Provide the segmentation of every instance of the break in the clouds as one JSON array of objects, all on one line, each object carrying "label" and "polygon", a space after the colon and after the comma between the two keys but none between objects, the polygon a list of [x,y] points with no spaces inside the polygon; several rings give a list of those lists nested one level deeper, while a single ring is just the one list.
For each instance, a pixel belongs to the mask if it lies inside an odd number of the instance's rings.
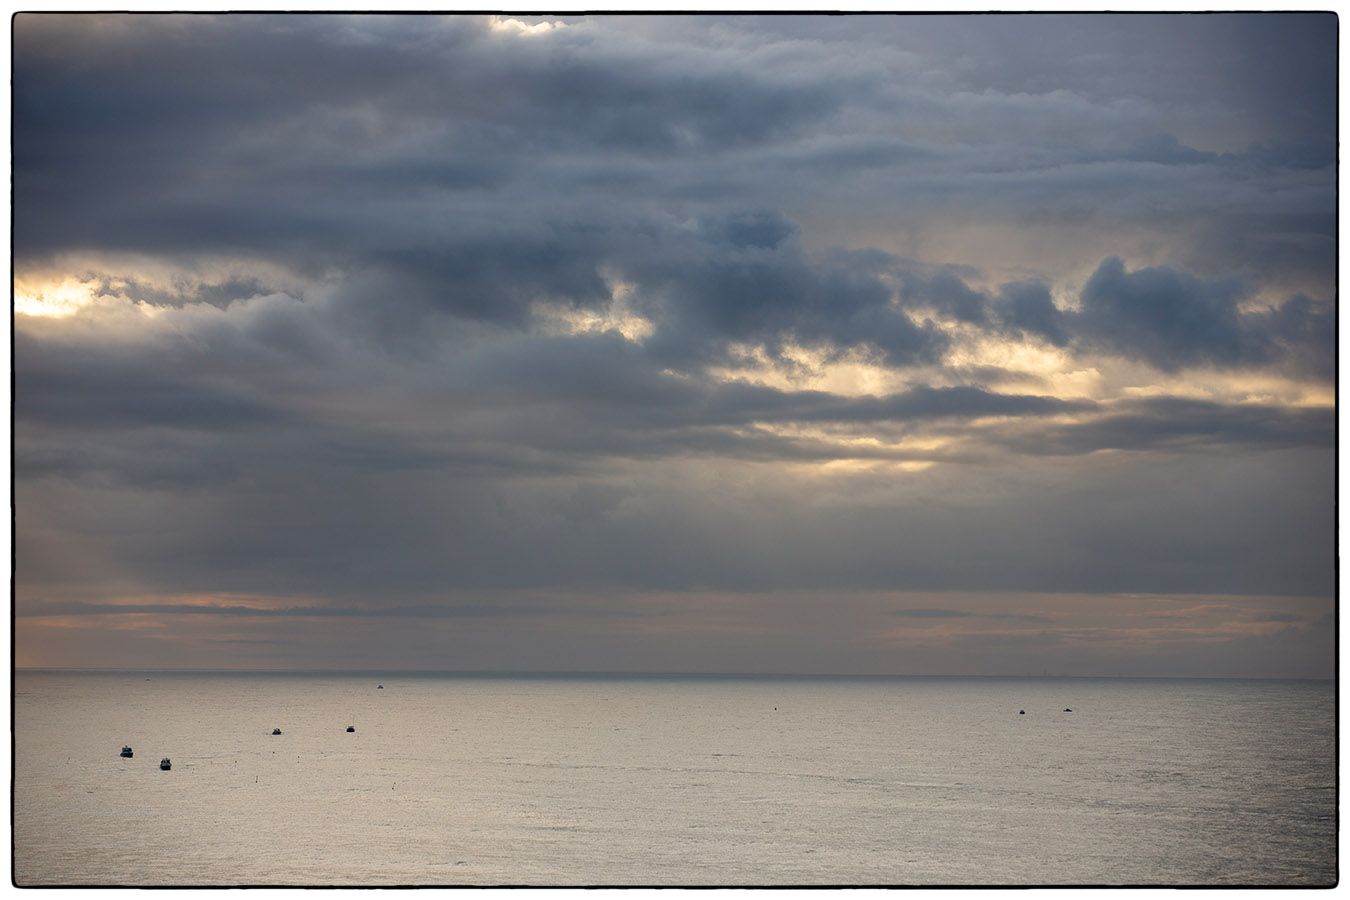
[{"label": "break in the clouds", "polygon": [[411,666],[436,668],[1327,675],[1334,571],[1336,27],[1334,15],[821,17],[161,16],[19,14],[13,24],[15,454],[18,660],[22,665]]}]

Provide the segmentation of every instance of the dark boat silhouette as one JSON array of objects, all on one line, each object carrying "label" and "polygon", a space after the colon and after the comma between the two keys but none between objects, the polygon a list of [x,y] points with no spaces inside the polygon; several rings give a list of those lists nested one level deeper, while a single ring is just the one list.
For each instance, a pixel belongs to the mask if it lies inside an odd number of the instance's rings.
[{"label": "dark boat silhouette", "polygon": [[282,733],[281,729],[279,728],[274,728],[272,732],[272,735],[281,735]]},{"label": "dark boat silhouette", "polygon": [[354,733],[356,729],[351,725],[349,725],[346,729],[347,734],[348,733]]},{"label": "dark boat silhouette", "polygon": [[132,758],[133,754],[132,747],[124,745],[120,752],[120,756],[124,758]]},{"label": "dark boat silhouette", "polygon": [[171,770],[171,762],[169,758],[166,757],[161,760],[160,765],[160,769],[166,771]]}]

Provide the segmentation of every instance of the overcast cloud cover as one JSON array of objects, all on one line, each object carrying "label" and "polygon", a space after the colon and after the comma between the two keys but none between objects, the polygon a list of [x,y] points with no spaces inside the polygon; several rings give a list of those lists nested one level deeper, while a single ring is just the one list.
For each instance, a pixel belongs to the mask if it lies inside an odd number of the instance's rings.
[{"label": "overcast cloud cover", "polygon": [[1336,17],[1331,15],[683,17],[18,16],[14,23],[16,654],[19,665],[1330,676],[1334,643]]}]

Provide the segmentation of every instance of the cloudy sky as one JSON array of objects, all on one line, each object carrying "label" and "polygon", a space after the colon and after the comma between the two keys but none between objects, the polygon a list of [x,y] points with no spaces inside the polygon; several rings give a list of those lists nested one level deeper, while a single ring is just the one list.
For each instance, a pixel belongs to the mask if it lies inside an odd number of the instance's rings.
[{"label": "cloudy sky", "polygon": [[13,50],[16,647],[19,666],[766,672],[1329,676],[1334,643],[1336,17],[1331,15],[586,18],[18,15]]}]

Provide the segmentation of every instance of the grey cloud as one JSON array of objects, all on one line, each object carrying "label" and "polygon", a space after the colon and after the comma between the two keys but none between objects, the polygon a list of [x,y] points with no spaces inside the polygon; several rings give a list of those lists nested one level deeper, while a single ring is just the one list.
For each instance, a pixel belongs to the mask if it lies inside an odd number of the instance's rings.
[{"label": "grey cloud", "polygon": [[905,276],[904,296],[907,301],[929,307],[945,317],[964,322],[983,323],[987,316],[987,298],[982,294],[971,289],[959,278],[948,272],[942,272],[928,279],[921,280],[912,276]]},{"label": "grey cloud", "polygon": [[1146,453],[1099,468],[1080,456],[1014,467],[971,466],[939,469],[923,480],[882,472],[807,491],[776,469],[762,470],[723,455],[712,467],[663,455],[623,462],[597,460],[564,478],[522,468],[513,476],[449,469],[401,470],[367,460],[346,465],[298,452],[263,452],[239,462],[246,476],[227,489],[157,490],[20,476],[16,498],[20,597],[63,596],[100,564],[111,568],[97,583],[109,591],[131,572],[163,593],[205,592],[319,595],[343,604],[408,605],[451,589],[572,587],[606,593],[650,589],[949,589],[1321,593],[1331,590],[1332,517],[1324,502],[1335,474],[1327,448],[1162,460]]},{"label": "grey cloud", "polygon": [[[882,427],[902,432],[983,417],[1025,418],[1093,411],[1094,404],[1033,395],[993,393],[977,387],[917,388],[889,395],[846,397],[819,391],[791,391],[670,374],[638,345],[614,333],[496,338],[389,372],[390,359],[345,351],[317,310],[296,300],[268,300],[239,307],[226,316],[184,317],[174,311],[154,336],[123,345],[100,346],[23,329],[16,338],[18,439],[15,464],[26,477],[105,477],[117,482],[218,484],[240,477],[275,454],[304,459],[311,465],[494,472],[572,470],[595,458],[703,455],[769,460],[824,460],[838,457],[842,449],[830,440],[788,438],[761,430],[764,425],[807,424],[853,429]],[[856,458],[921,459],[925,454],[862,446],[845,451]],[[117,442],[71,442],[73,435],[118,434]],[[350,393],[341,418],[327,412],[343,393]],[[153,350],[165,366],[146,366],[145,354]],[[435,411],[439,424],[428,428],[427,410]],[[397,396],[391,404],[361,395]]]},{"label": "grey cloud", "polygon": [[[969,343],[1052,346],[1108,378],[1144,363],[1164,374],[1200,368],[1211,381],[1257,373],[1328,383],[1335,366],[1335,22],[1323,16],[579,18],[565,28],[522,40],[473,17],[20,16],[14,22],[15,275],[87,278],[97,302],[75,317],[15,319],[16,592],[20,613],[99,599],[188,593],[322,596],[334,617],[469,615],[492,604],[446,593],[567,587],[623,609],[631,592],[801,589],[1269,592],[1332,593],[1333,411],[1274,403],[1054,398],[1057,382],[970,358]],[[712,373],[760,351],[788,378],[799,346],[831,362],[873,363],[893,387],[856,395],[723,381]],[[561,320],[621,312],[645,318],[645,338],[605,330],[561,335]],[[971,606],[968,624],[1040,620]],[[312,627],[308,612],[274,613],[266,628]],[[153,305],[143,317],[120,298]]]},{"label": "grey cloud", "polygon": [[1299,623],[1306,621],[1303,617],[1289,613],[1267,613],[1250,617],[1252,621],[1273,623],[1292,624]]},{"label": "grey cloud", "polygon": [[1084,288],[1078,326],[1089,340],[1113,350],[1139,355],[1160,368],[1174,370],[1195,363],[1233,366],[1252,361],[1264,362],[1270,351],[1261,337],[1243,328],[1237,304],[1245,292],[1243,284],[1235,280],[1206,281],[1163,266],[1127,272],[1122,259],[1113,258],[1103,261]]},{"label": "grey cloud", "polygon": [[868,347],[894,366],[937,361],[946,347],[946,336],[931,326],[916,325],[892,300],[892,292],[878,277],[826,262],[813,264],[791,238],[796,228],[780,217],[757,214],[700,224],[697,240],[680,241],[678,234],[668,234],[655,252],[644,253],[622,269],[638,286],[637,306],[657,323],[657,332],[647,343],[656,355],[677,360],[692,354],[719,354],[730,341],[762,343],[772,355],[778,355],[787,341],[814,347]]},{"label": "grey cloud", "polygon": [[133,278],[120,280],[114,284],[108,277],[100,277],[95,273],[88,276],[87,281],[97,282],[91,293],[97,296],[110,297],[126,297],[132,301],[156,306],[179,307],[192,303],[205,303],[222,309],[239,300],[272,293],[258,278],[250,276],[224,278],[219,280],[191,283],[181,281],[170,288],[166,288],[140,282]]},{"label": "grey cloud", "polygon": [[1334,376],[1336,364],[1336,313],[1332,304],[1314,300],[1301,294],[1290,297],[1270,312],[1248,314],[1242,318],[1254,332],[1265,334],[1290,360],[1295,371],[1305,372],[1315,377],[1329,380]]},{"label": "grey cloud", "polygon": [[[995,393],[977,386],[915,387],[889,395],[847,397],[820,391],[785,390],[665,371],[661,354],[612,332],[554,336],[495,333],[450,344],[430,331],[420,356],[398,355],[402,345],[353,344],[344,329],[345,306],[280,297],[252,300],[211,316],[172,310],[150,332],[107,344],[74,339],[57,326],[23,326],[16,335],[16,467],[27,477],[105,478],[114,483],[229,484],[280,454],[319,466],[495,474],[591,470],[603,458],[656,459],[690,456],[771,460],[877,459],[962,461],[993,447],[1034,455],[1080,455],[1104,449],[1210,451],[1222,447],[1327,446],[1333,420],[1325,411],[1157,398],[1104,405],[1029,394]],[[959,438],[946,450],[912,451],[838,442],[839,437],[926,435]],[[770,430],[781,425],[809,425],[828,430],[824,437],[788,436]],[[1069,415],[1072,421],[1031,425],[1039,418]],[[967,422],[996,419],[970,432]],[[98,441],[99,434],[119,434],[117,442]]]},{"label": "grey cloud", "polygon": [[576,615],[582,612],[574,608],[519,605],[501,605],[445,603],[410,606],[360,607],[333,605],[262,607],[234,604],[132,603],[128,604],[58,603],[33,608],[23,614],[27,617],[38,616],[91,616],[140,614],[163,615],[190,615],[269,618],[359,618],[382,617],[443,618],[483,618],[544,615]]},{"label": "grey cloud", "polygon": [[968,617],[974,614],[965,611],[945,609],[932,609],[917,608],[891,611],[893,615],[912,618],[961,618]]},{"label": "grey cloud", "polygon": [[1024,622],[1036,624],[1043,624],[1053,622],[1052,617],[1036,614],[1016,613],[979,612],[956,609],[940,608],[911,608],[891,611],[893,615],[907,618],[930,619],[966,619],[970,618]]},{"label": "grey cloud", "polygon": [[1139,356],[1167,372],[1198,364],[1231,367],[1266,364],[1286,356],[1299,368],[1313,371],[1324,377],[1329,374],[1333,332],[1330,308],[1301,295],[1290,298],[1270,313],[1243,313],[1237,304],[1247,295],[1247,287],[1237,279],[1203,279],[1163,266],[1127,272],[1120,258],[1104,260],[1082,290],[1082,310],[1072,318],[1074,327],[1090,345],[1128,356]]},{"label": "grey cloud", "polygon": [[1298,409],[1259,404],[1227,404],[1173,397],[1156,397],[1117,403],[1102,415],[1070,424],[1057,424],[1038,429],[1035,434],[1013,428],[996,438],[1023,452],[1053,455],[1090,453],[1100,450],[1185,450],[1224,446],[1258,448],[1301,447],[1330,447],[1335,441],[1335,419],[1331,409]]},{"label": "grey cloud", "polygon": [[997,620],[1016,621],[1037,624],[1046,624],[1055,621],[1052,617],[1035,614],[1007,613],[991,613],[984,617]]},{"label": "grey cloud", "polygon": [[999,314],[1005,326],[1027,335],[1039,337],[1056,346],[1065,346],[1069,341],[1066,317],[1055,305],[1046,284],[1034,282],[1005,283],[1001,288],[999,300]]},{"label": "grey cloud", "polygon": [[972,288],[950,269],[928,276],[905,269],[898,259],[889,262],[904,284],[902,294],[906,305],[924,308],[947,320],[980,326],[989,331],[1039,339],[1056,346],[1070,346],[1085,355],[1102,352],[1144,361],[1168,373],[1191,367],[1241,368],[1282,367],[1297,374],[1329,379],[1334,367],[1334,312],[1331,305],[1296,293],[1268,311],[1244,312],[1240,305],[1251,294],[1251,285],[1236,276],[1208,279],[1164,265],[1128,271],[1120,257],[1104,259],[1082,289],[1078,310],[1062,310],[1054,303],[1047,283],[1034,281],[1004,283],[994,296]]},{"label": "grey cloud", "polygon": [[[203,19],[27,16],[19,17],[16,92],[19,233],[26,253],[89,241],[139,250],[146,243],[215,250],[232,245],[262,254],[302,226],[316,237],[340,238],[341,249],[360,249],[365,226],[349,221],[343,197],[386,206],[405,191],[486,187],[535,164],[538,155],[570,154],[570,145],[626,151],[710,149],[766,139],[831,111],[841,87],[766,76],[744,67],[721,64],[729,55],[688,51],[655,56],[624,44],[590,39],[587,26],[534,43],[491,34],[484,18],[406,19],[245,16]],[[73,45],[81,46],[81,66],[72,72],[61,53]],[[384,148],[390,137],[422,158],[422,164]],[[167,184],[192,185],[193,191],[163,190]],[[87,202],[96,183],[100,203]]]},{"label": "grey cloud", "polygon": [[[670,360],[715,358],[726,341],[755,340],[869,348],[893,365],[934,362],[946,348],[944,337],[896,312],[885,286],[857,272],[812,261],[791,239],[798,226],[774,211],[837,195],[864,220],[897,206],[932,216],[947,208],[987,217],[1001,203],[1023,222],[1028,203],[1075,228],[1120,200],[1119,218],[1169,208],[1179,255],[1200,271],[1240,265],[1259,242],[1267,262],[1286,254],[1292,266],[1329,265],[1334,219],[1324,182],[1289,180],[1287,170],[1330,172],[1331,160],[1303,131],[1292,141],[1276,130],[1245,154],[1197,151],[1175,136],[1162,112],[1130,112],[1106,95],[1110,83],[1074,59],[1057,63],[1087,88],[1065,89],[1029,62],[951,65],[913,35],[981,48],[992,32],[1017,33],[1020,48],[1044,38],[1013,21],[871,21],[847,36],[857,51],[840,53],[842,34],[808,18],[813,39],[782,43],[775,23],[745,20],[744,46],[696,50],[636,22],[587,18],[538,40],[514,40],[467,16],[423,20],[373,17],[26,17],[15,21],[16,253],[21,265],[84,249],[259,259],[311,276],[341,271],[378,281],[359,303],[380,330],[433,309],[522,328],[535,301],[599,310],[612,301],[601,270],[615,268],[638,277],[663,325],[651,346]],[[1270,31],[1283,49],[1321,40],[1311,18],[1223,19],[1207,27],[1254,54],[1270,53],[1251,35]],[[918,301],[960,321],[986,323],[991,304],[950,273],[905,282]],[[1139,48],[1072,18],[1048,20],[1101,50],[1103,66],[1128,58],[1135,97],[1186,90],[1183,78],[1150,85],[1133,68]],[[1045,303],[1022,291],[1005,302],[1007,326],[1058,344],[1064,332]],[[1033,138],[1063,118],[1080,135],[1085,114],[1121,125],[1103,144]],[[890,72],[900,63],[941,77],[908,88],[904,135],[886,133],[897,112]],[[1146,336],[1151,326],[1110,298],[1085,323],[1098,334],[1124,321]],[[653,204],[689,208],[701,226],[683,240],[650,211]],[[1260,360],[1264,351],[1218,334],[1215,360]],[[1315,63],[1299,56],[1299,102],[1316,109]],[[1176,349],[1154,335],[1134,348],[1163,365],[1177,365]],[[1005,119],[1029,122],[1030,134],[990,145],[986,131]],[[1174,20],[1117,21],[1128,32],[1173,31]],[[798,161],[823,154],[832,170],[802,178]],[[1201,290],[1215,329],[1222,328],[1222,301]],[[731,186],[690,202],[695,181]],[[914,56],[897,57],[875,38],[883,32]],[[851,127],[823,144],[819,135],[825,121]],[[715,23],[690,19],[680,27],[700,34]],[[950,115],[973,137],[952,139]],[[987,79],[993,71],[1010,80],[997,91]],[[1197,60],[1186,75],[1213,75]]]},{"label": "grey cloud", "polygon": [[755,420],[804,421],[852,421],[874,423],[890,420],[908,420],[994,416],[1030,416],[1053,415],[1094,409],[1096,404],[1032,395],[995,394],[975,387],[921,388],[882,397],[843,398],[819,391],[784,392],[744,385],[730,385],[716,388],[716,397],[723,398],[742,415]]},{"label": "grey cloud", "polygon": [[15,416],[40,427],[63,423],[93,430],[102,427],[130,428],[156,425],[185,428],[257,427],[280,421],[280,412],[262,396],[232,384],[211,384],[209,380],[155,368],[144,360],[102,353],[90,346],[88,355],[77,359],[53,351],[57,348],[30,340],[26,334],[16,335],[16,358],[22,359],[21,372],[15,375]]}]

